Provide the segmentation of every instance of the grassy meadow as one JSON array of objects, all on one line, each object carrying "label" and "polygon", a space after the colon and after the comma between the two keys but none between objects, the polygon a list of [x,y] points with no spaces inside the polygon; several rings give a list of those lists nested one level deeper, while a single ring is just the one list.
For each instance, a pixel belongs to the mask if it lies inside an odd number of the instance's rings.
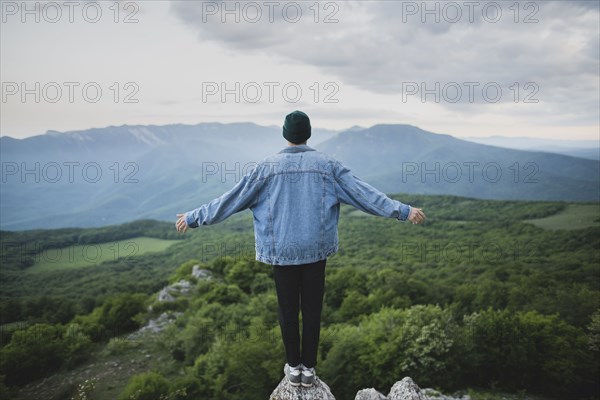
[{"label": "grassy meadow", "polygon": [[137,237],[129,239],[104,243],[81,244],[52,249],[46,249],[38,253],[35,258],[36,260],[34,265],[26,270],[29,273],[34,273],[73,269],[98,265],[104,262],[123,260],[148,253],[154,253],[164,251],[177,241],[145,237]]}]

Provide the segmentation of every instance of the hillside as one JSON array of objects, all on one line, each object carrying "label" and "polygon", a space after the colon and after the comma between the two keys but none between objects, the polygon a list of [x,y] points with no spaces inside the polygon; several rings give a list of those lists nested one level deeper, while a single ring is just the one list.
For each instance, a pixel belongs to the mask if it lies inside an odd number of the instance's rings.
[{"label": "hillside", "polygon": [[[195,125],[137,126],[110,127],[63,133],[53,132],[21,140],[0,137],[0,155],[3,162],[0,211],[1,229],[20,229],[101,226],[145,218],[171,221],[176,213],[197,207],[231,188],[254,163],[286,146],[278,127],[265,127],[247,123],[239,124],[206,123]],[[336,135],[332,132],[315,129],[309,144],[336,157],[353,169],[354,173],[387,193],[448,194],[493,199],[598,201],[600,188],[600,162],[555,154],[514,150],[478,144],[404,125],[377,125],[370,128],[354,128]]]},{"label": "hillside", "polygon": [[[366,215],[349,207],[342,207],[340,219],[340,252],[328,259],[318,373],[338,399],[353,398],[358,390],[372,386],[385,393],[404,375],[447,393],[468,389],[473,400],[502,398],[498,390],[516,395],[539,394],[554,399],[596,399],[600,394],[598,379],[600,319],[599,263],[600,209],[597,204],[572,205],[560,202],[500,201],[448,196],[425,196],[404,194],[393,197],[424,207],[429,220],[418,226]],[[2,329],[0,374],[13,393],[10,399],[70,399],[80,385],[86,385],[90,400],[116,400],[124,390],[133,391],[153,386],[175,399],[221,398],[247,400],[266,399],[282,378],[283,352],[277,320],[276,301],[270,267],[254,261],[251,213],[244,211],[224,223],[177,235],[171,222],[143,221],[101,228],[1,232],[4,261],[0,277]],[[125,249],[128,242],[141,251],[81,263],[68,248]],[[172,293],[172,301],[158,301],[161,288],[185,280],[191,283],[187,293]],[[171,319],[161,333],[134,334],[141,326]],[[192,277],[194,264],[211,273],[212,279]],[[177,238],[165,249],[143,248]],[[36,264],[54,256],[56,268]],[[53,340],[35,340],[44,334]],[[95,381],[93,389],[85,380]],[[246,367],[253,364],[252,375]],[[158,242],[139,239],[156,238]]]}]

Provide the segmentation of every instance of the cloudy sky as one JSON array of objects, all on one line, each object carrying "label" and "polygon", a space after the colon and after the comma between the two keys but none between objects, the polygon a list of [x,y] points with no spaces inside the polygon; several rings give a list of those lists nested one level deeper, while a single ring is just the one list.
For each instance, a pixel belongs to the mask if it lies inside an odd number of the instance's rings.
[{"label": "cloudy sky", "polygon": [[306,111],[316,127],[338,129],[382,123],[408,123],[430,131],[461,136],[525,136],[542,138],[599,140],[600,112],[599,1],[475,1],[471,2],[349,1],[178,1],[88,1],[26,2],[1,0],[1,136],[26,137],[52,130],[64,131],[125,124],[154,124],[249,121],[267,125],[281,125],[285,114],[297,108]]}]

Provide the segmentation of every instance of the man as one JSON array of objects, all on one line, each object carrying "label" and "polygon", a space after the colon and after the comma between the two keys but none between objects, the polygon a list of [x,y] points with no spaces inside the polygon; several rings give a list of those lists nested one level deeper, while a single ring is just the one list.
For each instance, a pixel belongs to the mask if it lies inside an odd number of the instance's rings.
[{"label": "man", "polygon": [[[272,265],[278,302],[278,315],[287,361],[284,367],[284,373],[292,385],[310,387],[314,382],[320,331],[320,321],[323,302],[326,258],[338,251],[338,238],[337,225],[341,203],[349,204],[369,214],[420,223],[426,218],[423,211],[392,199],[353,175],[349,169],[331,157],[310,147],[306,144],[311,135],[310,117],[300,111],[294,111],[286,116],[283,128],[283,135],[289,145],[278,153],[263,160],[227,193],[194,210],[177,216],[176,228],[180,232],[203,225],[218,223],[235,213],[248,208],[253,211],[256,251],[256,260]],[[302,351],[300,350],[299,309],[303,314]]]}]

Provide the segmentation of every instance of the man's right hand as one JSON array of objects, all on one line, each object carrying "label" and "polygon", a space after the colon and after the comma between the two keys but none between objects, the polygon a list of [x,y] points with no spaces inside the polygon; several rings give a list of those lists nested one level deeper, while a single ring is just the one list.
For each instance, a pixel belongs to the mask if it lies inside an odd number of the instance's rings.
[{"label": "man's right hand", "polygon": [[411,209],[408,219],[410,221],[414,224],[418,224],[423,222],[426,218],[424,212],[419,208],[411,207]]},{"label": "man's right hand", "polygon": [[185,217],[185,213],[176,214],[178,219],[176,223],[176,228],[178,232],[184,233],[187,231],[188,227]]}]

